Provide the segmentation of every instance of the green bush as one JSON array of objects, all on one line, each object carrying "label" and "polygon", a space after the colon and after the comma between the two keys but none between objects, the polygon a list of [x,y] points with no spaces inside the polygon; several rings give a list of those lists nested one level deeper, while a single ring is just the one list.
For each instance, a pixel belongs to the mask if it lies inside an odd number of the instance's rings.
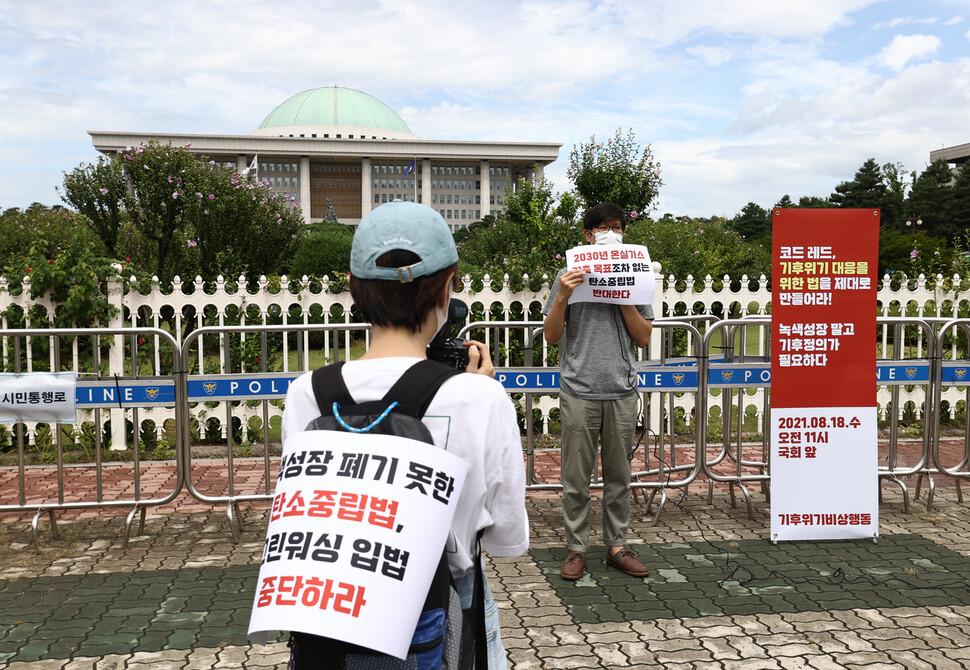
[{"label": "green bush", "polygon": [[[338,230],[327,230],[323,232],[312,232],[300,241],[290,265],[289,276],[298,278],[303,276],[318,277],[329,275],[332,279],[347,273],[350,268],[350,254],[354,235]],[[331,226],[337,225],[344,228],[339,224],[327,224]]]}]

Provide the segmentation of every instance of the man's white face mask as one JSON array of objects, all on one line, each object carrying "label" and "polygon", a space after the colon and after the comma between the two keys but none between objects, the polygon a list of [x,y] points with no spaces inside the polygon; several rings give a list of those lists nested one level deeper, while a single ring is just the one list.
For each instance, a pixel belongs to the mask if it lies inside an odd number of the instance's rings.
[{"label": "man's white face mask", "polygon": [[595,237],[595,245],[602,245],[621,244],[623,240],[623,235],[612,230],[603,231],[594,233]]}]

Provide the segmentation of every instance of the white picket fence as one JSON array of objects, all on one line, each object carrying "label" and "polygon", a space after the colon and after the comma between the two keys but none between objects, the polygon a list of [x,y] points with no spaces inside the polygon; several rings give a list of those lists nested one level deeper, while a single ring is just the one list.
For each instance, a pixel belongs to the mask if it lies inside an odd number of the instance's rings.
[{"label": "white picket fence", "polygon": [[[279,323],[287,324],[352,323],[350,291],[332,293],[329,281],[286,280],[272,283],[261,277],[257,290],[247,291],[245,276],[233,282],[220,278],[209,292],[199,278],[192,282],[175,281],[173,289],[163,290],[156,281],[146,293],[117,278],[109,282],[107,299],[120,310],[108,327],[161,327],[180,334],[189,321],[195,326],[234,323],[250,324]],[[658,284],[654,313],[668,317],[717,313],[734,317],[769,313],[771,296],[764,276],[752,282],[745,275],[734,290],[729,276],[717,281],[708,276],[699,281],[690,276],[681,282],[671,275]],[[970,310],[970,291],[944,291],[930,287],[922,274],[912,287],[906,280],[895,290],[886,275],[878,288],[878,316],[905,314],[942,321]],[[539,291],[513,290],[507,277],[495,282],[488,277],[477,285],[466,277],[456,297],[463,300],[487,320],[540,319],[539,312],[548,294],[548,276]],[[0,277],[0,321],[5,330],[11,327],[10,308],[19,308],[26,317],[26,328],[48,325],[32,316],[34,310],[50,316],[56,308],[49,298],[30,299],[28,289],[12,294],[6,277]],[[353,334],[346,331],[326,335],[325,350],[339,349],[341,359],[348,358]],[[501,327],[495,336],[506,345],[495,362],[497,367],[509,366],[513,328]],[[760,419],[764,410],[764,393],[760,391],[745,395],[743,411]],[[923,389],[900,390],[899,414],[910,402],[918,414],[923,401]],[[537,397],[535,404],[542,414],[542,431],[548,430],[550,412],[559,405],[555,396]],[[165,409],[144,409],[139,413],[140,421],[152,420],[158,431],[173,412]],[[110,354],[110,374],[131,374],[119,347]],[[284,339],[280,371],[290,371],[295,338]],[[879,358],[892,358],[890,328],[882,328]],[[233,413],[244,422],[262,415],[262,408],[241,406]],[[657,328],[652,345],[641,354],[652,359],[660,358],[661,336]],[[689,417],[695,404],[692,394],[683,394],[674,402]],[[882,387],[878,396],[882,417],[889,403],[889,389]],[[944,395],[954,409],[964,396],[951,388]],[[549,357],[545,341],[536,352],[537,365]],[[5,366],[12,355],[5,337],[0,355]],[[27,372],[33,371],[36,361],[27,340]],[[159,347],[153,347],[153,370],[162,370]],[[203,373],[203,356],[198,356],[190,375]],[[925,341],[913,336],[918,358],[925,347]],[[274,403],[269,412],[274,423],[282,413]],[[309,336],[303,333],[302,351],[309,351]],[[112,416],[119,426],[122,410],[112,410]],[[943,278],[938,276],[936,286],[943,286]],[[711,407],[724,411],[715,400]],[[954,277],[954,285],[960,286],[959,277]],[[75,349],[75,370],[79,363]],[[199,408],[200,418],[206,410]]]}]

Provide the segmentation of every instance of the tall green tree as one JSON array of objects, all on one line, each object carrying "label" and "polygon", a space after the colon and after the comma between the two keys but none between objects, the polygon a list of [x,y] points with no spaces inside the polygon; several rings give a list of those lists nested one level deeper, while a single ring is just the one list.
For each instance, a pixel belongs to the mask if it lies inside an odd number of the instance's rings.
[{"label": "tall green tree", "polygon": [[906,208],[906,217],[917,216],[922,221],[921,230],[931,236],[941,238],[949,242],[962,233],[964,229],[953,222],[952,197],[953,193],[952,184],[954,176],[945,160],[938,160],[927,166],[924,171],[915,177]]},{"label": "tall green tree", "polygon": [[970,162],[965,162],[960,170],[951,188],[950,209],[950,219],[952,224],[960,233],[957,237],[957,247],[962,250],[968,250],[966,245],[967,241],[963,236],[970,233]]},{"label": "tall green tree", "polygon": [[752,241],[761,239],[770,238],[772,221],[770,212],[754,202],[748,202],[737,215],[728,222],[728,227],[736,232],[744,238]]},{"label": "tall green tree", "polygon": [[662,182],[659,163],[655,159],[650,145],[641,146],[636,140],[633,130],[625,132],[618,128],[612,137],[603,142],[591,135],[588,142],[572,147],[567,175],[572,182],[584,209],[588,209],[601,202],[611,202],[628,211],[643,215],[652,210]]},{"label": "tall green tree", "polygon": [[87,223],[105,245],[108,255],[115,255],[119,232],[124,221],[124,200],[127,196],[126,179],[121,161],[101,155],[96,163],[88,165],[83,163],[66,175],[59,190],[63,199],[77,211],[85,216]]},{"label": "tall green tree", "polygon": [[881,225],[886,225],[899,229],[904,219],[903,215],[906,190],[909,185],[908,173],[900,162],[884,164],[881,169],[887,189],[887,194],[881,206],[881,214],[880,219]]},{"label": "tall green tree", "polygon": [[843,208],[881,208],[886,201],[889,192],[880,167],[873,158],[868,158],[855,174],[853,180],[840,183],[829,198],[836,207]]}]

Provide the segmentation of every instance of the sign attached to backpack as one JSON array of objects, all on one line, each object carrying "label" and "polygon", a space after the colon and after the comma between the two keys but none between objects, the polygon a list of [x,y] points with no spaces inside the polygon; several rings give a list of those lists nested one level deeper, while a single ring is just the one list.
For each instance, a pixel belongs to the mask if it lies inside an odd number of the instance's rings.
[{"label": "sign attached to backpack", "polygon": [[582,245],[566,251],[567,269],[584,271],[587,279],[573,290],[569,302],[596,302],[637,305],[653,305],[655,289],[655,278],[648,250],[645,246],[628,244],[611,245]]},{"label": "sign attached to backpack", "polygon": [[415,627],[442,553],[467,470],[466,461],[433,445],[394,435],[324,431],[309,431],[290,435],[284,445],[249,628],[250,640],[264,645],[267,631],[290,630],[341,640],[403,659],[407,654]]}]

